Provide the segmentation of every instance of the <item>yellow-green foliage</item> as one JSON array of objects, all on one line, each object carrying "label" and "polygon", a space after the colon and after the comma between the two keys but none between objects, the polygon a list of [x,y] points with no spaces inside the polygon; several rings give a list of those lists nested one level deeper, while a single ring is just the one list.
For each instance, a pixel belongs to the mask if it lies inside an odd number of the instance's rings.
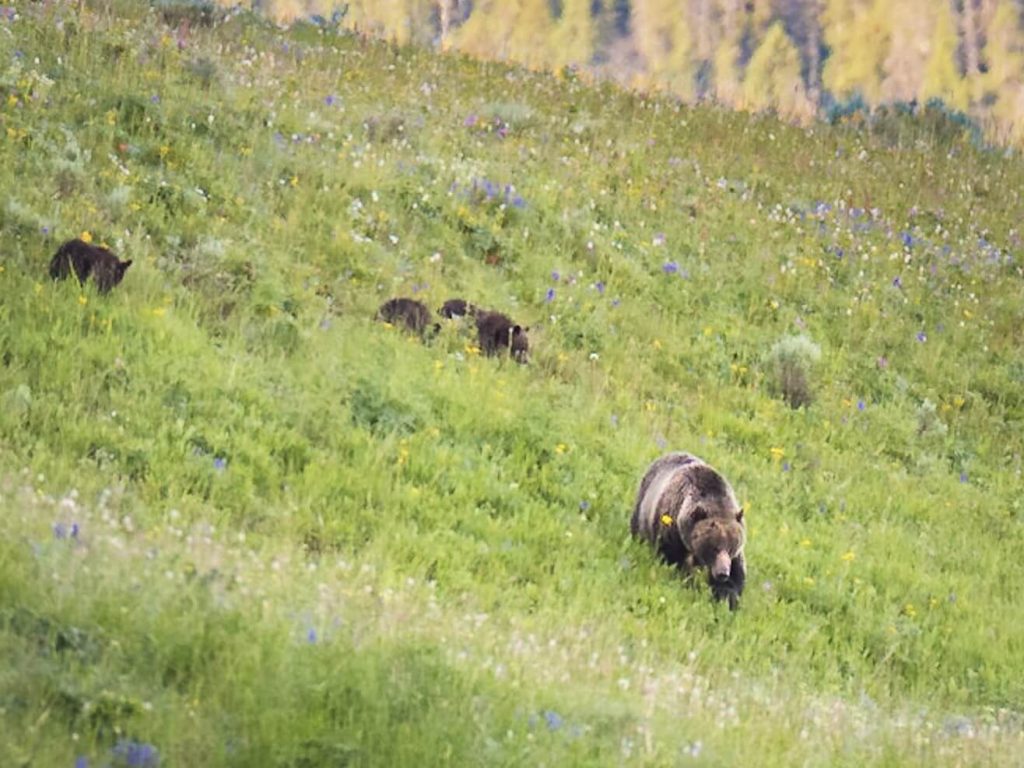
[{"label": "yellow-green foliage", "polygon": [[[286,31],[245,13],[190,21],[132,2],[96,5],[25,3],[0,19],[0,231],[0,765],[273,765],[969,765],[1010,765],[1022,755],[1021,582],[1024,385],[1019,214],[1024,168],[1018,159],[980,150],[950,126],[893,115],[882,133],[793,125],[622,93],[611,87],[372,41],[305,23]],[[696,452],[726,474],[747,510],[749,587],[736,614],[664,567],[627,533],[635,486],[651,459],[670,448]],[[448,320],[429,343],[373,320],[378,305],[395,295],[420,297],[432,310],[457,295],[531,326],[532,363],[482,357],[471,329]],[[61,240],[86,233],[135,263],[112,293],[48,280],[46,264]],[[804,335],[818,345],[813,402],[792,410],[770,388],[769,352],[779,339]]]}]

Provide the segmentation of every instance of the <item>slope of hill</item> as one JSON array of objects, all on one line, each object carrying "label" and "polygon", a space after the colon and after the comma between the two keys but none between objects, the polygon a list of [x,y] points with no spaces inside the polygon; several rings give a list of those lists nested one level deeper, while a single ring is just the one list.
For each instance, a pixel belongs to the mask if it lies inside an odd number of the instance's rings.
[{"label": "slope of hill", "polygon": [[[977,151],[955,125],[890,118],[867,132],[792,126],[510,68],[297,27],[284,33],[244,13],[184,29],[129,2],[84,12],[53,2],[21,6],[0,18],[0,179],[0,591],[0,763],[7,765],[335,765],[710,764],[806,765],[1011,764],[1022,754],[1021,583],[1024,372],[1019,160]],[[627,536],[633,493],[647,462],[668,448],[695,451],[727,475],[747,507],[750,580],[741,610],[732,614],[671,572]],[[394,295],[419,296],[433,309],[454,295],[503,310],[531,328],[531,364],[482,357],[469,331],[449,323],[427,344],[372,320],[378,304]],[[136,262],[111,295],[47,279],[47,261],[60,241],[84,233]],[[790,409],[774,387],[779,344],[821,352],[799,363],[809,404]]]}]

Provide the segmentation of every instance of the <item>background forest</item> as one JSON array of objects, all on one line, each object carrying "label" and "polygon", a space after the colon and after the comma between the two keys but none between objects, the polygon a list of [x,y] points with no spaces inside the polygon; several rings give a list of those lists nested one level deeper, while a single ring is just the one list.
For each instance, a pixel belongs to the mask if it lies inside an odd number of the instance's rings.
[{"label": "background forest", "polygon": [[910,107],[938,99],[950,110],[970,114],[993,142],[1019,144],[1024,137],[1024,40],[1021,0],[662,0],[348,0],[253,0],[253,4],[282,19],[330,13],[344,26],[404,42],[450,46],[478,57],[505,59],[543,70],[573,67],[644,90],[664,89],[689,102],[708,100],[747,110],[773,109],[791,119],[806,121],[819,114],[832,119],[861,119],[865,111],[883,105]]}]

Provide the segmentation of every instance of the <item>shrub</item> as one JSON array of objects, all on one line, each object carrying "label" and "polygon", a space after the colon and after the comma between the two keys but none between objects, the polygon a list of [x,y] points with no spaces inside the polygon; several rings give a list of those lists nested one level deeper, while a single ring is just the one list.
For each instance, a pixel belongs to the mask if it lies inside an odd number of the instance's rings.
[{"label": "shrub", "polygon": [[770,387],[775,395],[780,395],[794,409],[811,403],[813,398],[811,390],[811,372],[821,355],[820,347],[805,335],[784,337],[775,343],[766,357],[766,371]]}]

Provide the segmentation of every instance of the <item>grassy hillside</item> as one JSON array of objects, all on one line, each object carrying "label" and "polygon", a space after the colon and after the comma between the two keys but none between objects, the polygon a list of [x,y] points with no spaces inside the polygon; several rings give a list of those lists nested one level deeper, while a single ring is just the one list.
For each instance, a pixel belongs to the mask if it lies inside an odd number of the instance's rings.
[{"label": "grassy hillside", "polygon": [[[1021,765],[1024,743],[1023,501],[1024,309],[1019,225],[1024,164],[977,148],[953,125],[891,117],[867,131],[789,127],[769,118],[690,108],[575,80],[371,42],[304,25],[283,32],[245,14],[183,29],[134,3],[75,12],[61,3],[30,3],[0,17],[0,657],[0,765],[117,765]],[[712,603],[704,585],[685,583],[627,535],[633,494],[647,463],[668,448],[697,452],[727,475],[747,509],[749,585],[739,612]],[[434,309],[452,295],[504,310],[532,329],[530,365],[482,357],[469,330],[450,323],[428,344],[372,320],[377,305],[392,295],[418,296]],[[111,295],[47,279],[47,261],[61,241],[85,232],[136,263]],[[801,333],[821,351],[809,374],[809,405],[790,409],[774,386],[772,348]]]}]

